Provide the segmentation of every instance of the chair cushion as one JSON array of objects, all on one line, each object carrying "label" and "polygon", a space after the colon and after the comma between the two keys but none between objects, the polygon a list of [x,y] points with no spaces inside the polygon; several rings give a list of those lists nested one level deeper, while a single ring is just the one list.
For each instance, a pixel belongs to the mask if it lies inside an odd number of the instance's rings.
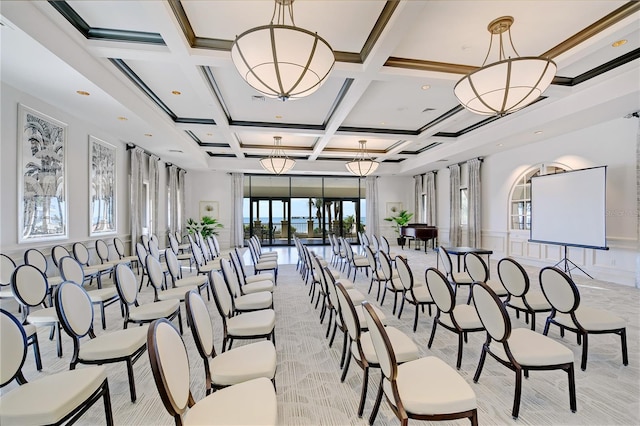
[{"label": "chair cushion", "polygon": [[167,300],[153,303],[142,304],[138,307],[130,307],[130,312],[129,317],[131,320],[140,321],[152,320],[160,318],[164,318],[169,316],[179,309],[180,301],[176,300]]},{"label": "chair cushion", "polygon": [[47,277],[47,281],[50,286],[56,286],[62,283],[63,281],[62,277],[60,276],[53,276],[51,277]]},{"label": "chair cushion", "polygon": [[46,308],[31,312],[27,317],[27,322],[31,323],[35,325],[47,323],[57,323],[59,320],[56,311],[54,307]]},{"label": "chair cushion", "polygon": [[[351,289],[346,289],[348,294],[351,299],[353,304],[357,307],[361,305],[362,302],[366,299],[364,295],[358,290],[354,288],[349,288]],[[335,291],[338,291],[336,287]]]},{"label": "chair cushion", "polygon": [[180,287],[172,288],[162,291],[158,291],[158,298],[160,301],[171,300],[178,300],[182,301],[185,297],[185,293],[192,290],[196,290],[199,288],[196,286],[182,286]]},{"label": "chair cushion", "polygon": [[261,292],[272,292],[274,288],[273,282],[269,280],[264,280],[260,281],[255,281],[251,283],[248,283],[242,286],[242,291],[246,294]]},{"label": "chair cushion", "polygon": [[401,282],[398,276],[394,279],[390,280],[386,282],[386,288],[393,291],[404,291],[404,287]]},{"label": "chair cushion", "polygon": [[[574,362],[574,355],[572,351],[560,343],[548,337],[527,328],[518,328],[512,330],[511,334],[508,340],[509,347],[514,358],[519,364],[526,366],[536,366],[553,365]],[[503,345],[495,341],[490,344],[491,352],[503,360],[508,361]]]},{"label": "chair cushion", "polygon": [[452,275],[453,275],[453,279],[456,283],[457,284],[471,284],[474,282],[473,281],[467,272],[453,272]]},{"label": "chair cushion", "polygon": [[353,264],[357,267],[368,267],[369,265],[368,259],[365,257],[361,257],[355,258],[354,256]]},{"label": "chair cushion", "polygon": [[23,328],[27,337],[31,337],[32,335],[36,334],[37,330],[37,329],[34,325],[30,324],[26,324],[22,326],[24,327]]},{"label": "chair cushion", "polygon": [[[529,305],[535,311],[546,311],[551,310],[551,307],[541,291],[529,291],[526,295],[526,300]],[[521,297],[514,297],[512,296],[509,301],[509,305],[525,310],[527,309]]]},{"label": "chair cushion", "polygon": [[275,390],[271,381],[266,378],[258,378],[216,391],[198,402],[188,410],[183,419],[183,425],[275,425],[277,421],[277,402]]},{"label": "chair cushion", "polygon": [[227,330],[229,335],[236,336],[266,335],[272,332],[275,325],[275,311],[271,309],[266,309],[264,310],[243,313],[227,320]]},{"label": "chair cushion", "polygon": [[245,277],[245,281],[247,284],[252,283],[257,281],[261,281],[268,280],[274,282],[274,276],[272,273],[266,272],[268,273],[261,272],[261,273],[254,275],[249,275]]},{"label": "chair cushion", "polygon": [[146,344],[148,325],[130,328],[106,333],[100,335],[96,338],[82,341],[80,345],[79,355],[79,359],[86,360],[96,360],[117,358],[131,355]]},{"label": "chair cushion", "polygon": [[[393,327],[384,327],[387,333],[395,353],[397,362],[401,363],[418,359],[418,348],[413,340],[403,332]],[[369,331],[365,332],[360,335],[360,342],[363,353],[368,363],[373,364],[378,364],[378,360]],[[356,342],[353,342],[351,349],[355,358],[359,360],[359,355]]]},{"label": "chair cushion", "polygon": [[[625,321],[621,318],[612,314],[608,311],[583,305],[580,305],[575,312],[576,317],[582,327],[588,331],[600,331],[620,329],[626,327]],[[556,316],[556,321],[561,324],[566,325],[571,327],[575,327],[573,321],[569,315],[558,313]]]},{"label": "chair cushion", "polygon": [[269,341],[261,341],[259,342],[237,347],[229,351],[218,354],[216,357],[209,359],[212,383],[216,385],[231,385],[243,382],[260,377],[271,379],[275,376],[276,366],[276,352],[274,344]]},{"label": "chair cushion", "polygon": [[352,289],[356,286],[354,284],[351,280],[344,278],[340,278],[336,280],[336,283],[340,282],[346,290]]},{"label": "chair cushion", "polygon": [[508,294],[508,292],[501,282],[497,280],[490,279],[485,282],[485,283],[489,288],[495,292],[497,296],[501,297],[509,295]]},{"label": "chair cushion", "polygon": [[426,285],[418,286],[414,286],[412,291],[407,291],[404,296],[410,301],[414,303],[428,303],[433,302],[431,295]]},{"label": "chair cushion", "polygon": [[113,287],[105,288],[87,291],[88,296],[89,295],[91,302],[103,302],[118,297],[117,289]]},{"label": "chair cushion", "polygon": [[[453,315],[458,325],[465,330],[483,328],[482,324],[474,307],[470,305],[463,304],[461,305],[456,305],[453,311]],[[440,321],[444,324],[450,327],[453,327],[453,323],[450,316],[443,313],[440,317]]]},{"label": "chair cushion", "polygon": [[259,292],[248,294],[235,298],[234,301],[237,310],[243,311],[256,310],[270,308],[273,304],[273,298],[272,293],[266,291],[262,292]]},{"label": "chair cushion", "polygon": [[189,276],[179,279],[175,281],[175,287],[182,287],[199,286],[204,285],[207,281],[207,276],[201,274],[199,275]]},{"label": "chair cushion", "polygon": [[[476,409],[477,405],[475,393],[468,383],[451,367],[437,357],[429,356],[405,363],[398,366],[398,372],[396,381],[399,394],[405,409],[409,413],[431,415],[461,412]],[[389,400],[394,401],[389,380],[384,380],[383,388]]]},{"label": "chair cushion", "polygon": [[106,378],[106,369],[102,366],[97,366],[70,370],[48,375],[18,387],[2,395],[0,402],[0,425],[51,424],[58,422],[77,407],[99,388]]},{"label": "chair cushion", "polygon": [[254,265],[254,268],[258,271],[262,270],[266,270],[277,269],[278,265],[277,262],[273,261],[261,261]]},{"label": "chair cushion", "polygon": [[0,290],[0,298],[14,298],[14,295],[12,290],[10,289],[2,289],[4,290]]}]

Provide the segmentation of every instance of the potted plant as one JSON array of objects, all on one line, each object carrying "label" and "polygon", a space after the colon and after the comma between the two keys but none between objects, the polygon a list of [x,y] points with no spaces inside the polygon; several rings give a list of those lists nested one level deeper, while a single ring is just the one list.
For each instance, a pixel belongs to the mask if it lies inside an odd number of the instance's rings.
[{"label": "potted plant", "polygon": [[386,218],[384,218],[385,221],[394,222],[394,226],[397,236],[398,245],[403,246],[405,243],[405,237],[401,235],[401,227],[407,225],[413,217],[413,213],[409,213],[405,210],[401,210],[397,215]]},{"label": "potted plant", "polygon": [[218,229],[224,226],[214,218],[207,216],[203,216],[200,222],[198,222],[191,218],[187,220],[186,228],[189,234],[193,234],[200,233],[202,237],[206,239],[208,237],[212,235],[218,235]]}]

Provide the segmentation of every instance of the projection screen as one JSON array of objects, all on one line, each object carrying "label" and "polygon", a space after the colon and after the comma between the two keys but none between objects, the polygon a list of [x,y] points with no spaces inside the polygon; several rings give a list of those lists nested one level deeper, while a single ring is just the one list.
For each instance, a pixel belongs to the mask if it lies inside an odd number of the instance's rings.
[{"label": "projection screen", "polygon": [[535,177],[531,178],[531,224],[530,241],[541,243],[583,247],[606,250],[606,191],[606,166],[601,166],[562,173]]}]

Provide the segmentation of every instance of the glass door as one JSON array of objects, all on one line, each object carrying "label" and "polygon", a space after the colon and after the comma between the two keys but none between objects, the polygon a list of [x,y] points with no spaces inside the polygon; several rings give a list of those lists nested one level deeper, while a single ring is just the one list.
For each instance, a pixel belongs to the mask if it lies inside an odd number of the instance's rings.
[{"label": "glass door", "polygon": [[324,225],[325,235],[332,234],[344,237],[349,243],[358,243],[358,229],[362,228],[360,224],[360,214],[359,210],[360,204],[358,199],[330,199],[324,198],[324,208],[325,212],[324,219]]},{"label": "glass door", "polygon": [[251,219],[250,226],[250,234],[259,237],[263,245],[289,245],[291,232],[289,217],[290,217],[289,208],[290,203],[288,198],[253,198],[250,203],[250,215]]}]

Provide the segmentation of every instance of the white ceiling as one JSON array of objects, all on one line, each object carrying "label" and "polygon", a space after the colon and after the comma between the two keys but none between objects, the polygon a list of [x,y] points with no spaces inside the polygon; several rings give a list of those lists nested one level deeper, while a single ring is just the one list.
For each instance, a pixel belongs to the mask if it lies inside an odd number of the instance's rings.
[{"label": "white ceiling", "polygon": [[[319,33],[333,47],[337,61],[326,83],[310,97],[293,101],[255,98],[259,94],[242,80],[232,64],[229,49],[236,34],[271,21],[273,0],[247,1],[139,1],[121,0],[52,2],[2,1],[1,63],[2,81],[99,126],[122,141],[136,144],[183,168],[262,172],[257,158],[268,155],[275,135],[281,135],[286,153],[298,161],[292,173],[348,174],[343,163],[354,156],[360,139],[366,139],[370,154],[382,162],[377,174],[415,174],[566,133],[580,127],[626,115],[640,109],[640,3],[621,1],[365,1],[295,0],[294,9],[295,25]],[[494,120],[460,109],[452,89],[466,71],[482,65],[489,46],[488,22],[505,14],[515,17],[511,37],[520,56],[549,55],[558,65],[556,79],[541,101],[517,113]],[[131,41],[141,33],[154,36],[158,43]],[[624,38],[628,43],[614,49],[611,43]],[[90,96],[78,96],[77,90],[89,91]]]}]

